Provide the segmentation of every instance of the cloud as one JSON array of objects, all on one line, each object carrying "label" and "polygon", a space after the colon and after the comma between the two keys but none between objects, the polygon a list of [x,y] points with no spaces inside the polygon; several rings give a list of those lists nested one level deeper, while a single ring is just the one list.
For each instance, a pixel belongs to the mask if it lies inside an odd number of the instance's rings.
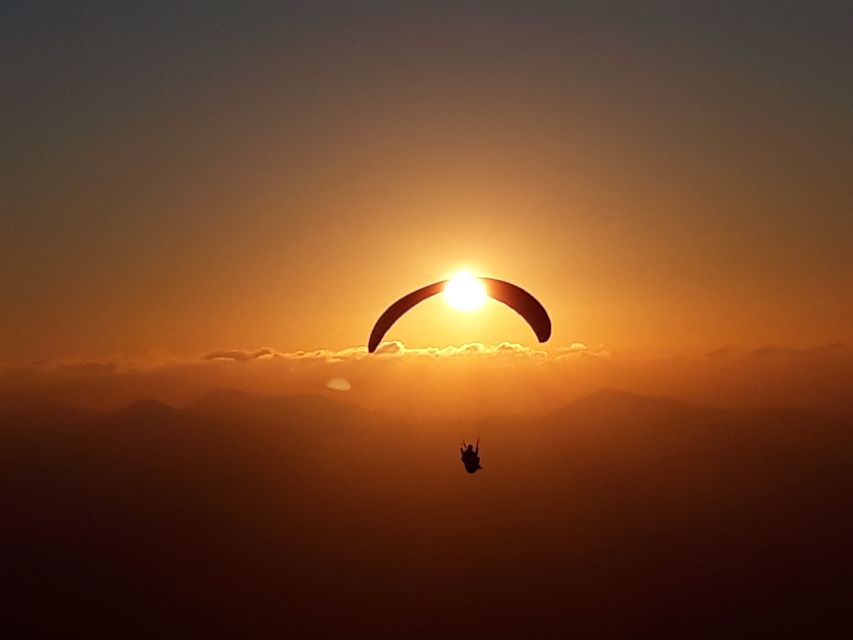
[{"label": "cloud", "polygon": [[547,357],[547,352],[543,350],[535,349],[516,343],[505,342],[501,342],[486,351],[487,353],[502,354],[507,354],[519,357],[529,357],[536,358]]},{"label": "cloud", "polygon": [[409,356],[439,358],[477,357],[486,357],[505,356],[529,358],[542,358],[547,357],[547,352],[522,345],[504,341],[491,346],[478,342],[440,347],[432,347],[410,348],[398,341],[393,341],[380,344],[375,354],[390,356]]},{"label": "cloud", "polygon": [[252,351],[240,350],[218,350],[210,352],[201,357],[205,360],[229,360],[239,362],[245,362],[267,357],[272,357],[275,353],[272,349],[266,348],[263,348]]},{"label": "cloud", "polygon": [[145,396],[181,407],[213,389],[238,388],[274,395],[343,391],[347,382],[351,385],[347,396],[367,406],[380,405],[391,395],[427,410],[438,393],[462,405],[473,392],[467,382],[473,380],[483,406],[510,406],[514,390],[522,385],[537,390],[525,396],[528,409],[540,401],[561,402],[570,395],[609,386],[653,394],[697,397],[708,403],[781,405],[796,397],[802,405],[850,416],[849,381],[853,372],[853,352],[838,341],[809,348],[765,347],[751,351],[743,346],[724,358],[708,357],[702,353],[667,358],[627,352],[613,359],[603,346],[576,341],[547,350],[508,341],[490,345],[477,342],[439,347],[409,347],[398,341],[382,343],[378,354],[368,354],[365,346],[285,352],[270,348],[246,349],[218,349],[188,359],[155,352],[145,358],[115,357],[42,361],[28,366],[8,364],[0,367],[0,406],[39,401],[111,410]]},{"label": "cloud", "polygon": [[[338,350],[321,349],[312,351],[274,352],[272,357],[297,361],[318,361],[330,364],[355,361],[371,358],[421,357],[444,358],[472,356],[487,356],[510,355],[520,357],[547,357],[547,352],[515,343],[503,342],[493,345],[488,345],[478,342],[440,347],[408,347],[400,341],[388,341],[380,344],[372,355],[368,353],[366,346],[349,347]],[[245,361],[251,358],[240,358]]]},{"label": "cloud", "polygon": [[[194,358],[158,355],[140,359],[117,356],[109,359],[93,360],[75,359],[39,361],[27,366],[0,363],[0,371],[7,375],[15,371],[85,377],[186,367],[202,366],[207,363],[250,363],[258,361],[272,361],[323,365],[379,360],[387,358],[434,359],[487,357],[500,358],[547,360],[551,356],[544,350],[506,341],[491,345],[475,342],[439,347],[409,347],[400,341],[389,341],[381,343],[374,354],[369,354],[365,345],[354,346],[337,349],[298,350],[289,352],[279,351],[269,347],[254,349],[215,349]],[[600,349],[588,349],[583,343],[575,342],[569,346],[556,349],[556,355],[584,353],[597,353]]]},{"label": "cloud", "polygon": [[403,355],[406,351],[406,349],[402,342],[396,341],[388,342],[381,343],[375,351],[376,354],[380,356],[398,356]]},{"label": "cloud", "polygon": [[557,355],[572,354],[583,352],[588,350],[587,345],[582,342],[572,342],[569,346],[565,346],[557,348],[556,353]]},{"label": "cloud", "polygon": [[335,378],[331,378],[325,385],[327,389],[346,392],[351,390],[351,383],[345,378],[341,378],[337,377]]},{"label": "cloud", "polygon": [[844,343],[840,342],[834,342],[814,347],[804,348],[797,348],[770,346],[761,347],[753,350],[751,354],[756,357],[791,356],[796,356],[828,353],[841,351],[844,347]]},{"label": "cloud", "polygon": [[299,350],[292,352],[274,352],[272,357],[280,359],[296,361],[315,361],[324,362],[332,364],[335,363],[362,359],[368,355],[366,346],[360,346],[356,347],[349,347],[338,350],[322,349],[310,351]]},{"label": "cloud", "polygon": [[579,356],[589,357],[594,356],[600,356],[602,357],[610,355],[610,351],[604,349],[604,345],[599,345],[591,348],[582,342],[576,341],[567,346],[557,348],[555,352],[557,360],[564,360]]}]

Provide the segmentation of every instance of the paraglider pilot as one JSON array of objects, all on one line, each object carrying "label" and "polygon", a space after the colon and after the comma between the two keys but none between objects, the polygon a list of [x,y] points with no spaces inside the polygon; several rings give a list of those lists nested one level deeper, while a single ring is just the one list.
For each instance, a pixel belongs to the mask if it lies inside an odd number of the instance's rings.
[{"label": "paraglider pilot", "polygon": [[470,474],[475,473],[483,468],[480,464],[479,449],[479,438],[475,445],[467,444],[463,441],[460,450],[462,461],[466,471]]}]

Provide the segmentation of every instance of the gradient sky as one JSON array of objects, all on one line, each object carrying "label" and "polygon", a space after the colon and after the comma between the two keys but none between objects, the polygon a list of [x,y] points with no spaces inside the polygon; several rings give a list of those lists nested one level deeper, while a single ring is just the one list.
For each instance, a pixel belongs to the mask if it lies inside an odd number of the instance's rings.
[{"label": "gradient sky", "polygon": [[[0,361],[12,364],[67,358],[198,356],[216,349],[334,350],[364,344],[375,317],[398,295],[462,268],[518,282],[541,298],[555,321],[551,349],[577,341],[611,350],[647,354],[702,353],[725,345],[798,349],[853,340],[853,5],[843,2],[637,3],[633,2],[331,3],[73,3],[5,2],[0,10],[2,185],[0,200]],[[534,337],[515,315],[496,304],[463,318],[436,299],[402,321],[388,337],[416,347],[505,340],[533,345]]]}]

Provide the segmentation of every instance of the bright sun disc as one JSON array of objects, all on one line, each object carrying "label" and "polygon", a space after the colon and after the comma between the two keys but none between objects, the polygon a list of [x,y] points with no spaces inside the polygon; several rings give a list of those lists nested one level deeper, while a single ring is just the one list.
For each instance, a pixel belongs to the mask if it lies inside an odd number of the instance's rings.
[{"label": "bright sun disc", "polygon": [[482,281],[466,272],[460,272],[453,277],[446,285],[444,291],[446,301],[454,308],[461,311],[472,311],[481,307],[484,303],[487,297],[485,285]]}]

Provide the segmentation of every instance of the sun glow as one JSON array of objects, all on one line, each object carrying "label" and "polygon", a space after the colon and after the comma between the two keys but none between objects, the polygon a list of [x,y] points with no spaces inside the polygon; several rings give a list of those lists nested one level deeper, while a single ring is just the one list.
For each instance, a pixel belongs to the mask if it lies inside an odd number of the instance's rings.
[{"label": "sun glow", "polygon": [[461,311],[472,311],[480,308],[486,300],[487,296],[486,289],[484,283],[479,279],[466,272],[458,272],[445,286],[444,293],[446,301],[454,308]]}]

